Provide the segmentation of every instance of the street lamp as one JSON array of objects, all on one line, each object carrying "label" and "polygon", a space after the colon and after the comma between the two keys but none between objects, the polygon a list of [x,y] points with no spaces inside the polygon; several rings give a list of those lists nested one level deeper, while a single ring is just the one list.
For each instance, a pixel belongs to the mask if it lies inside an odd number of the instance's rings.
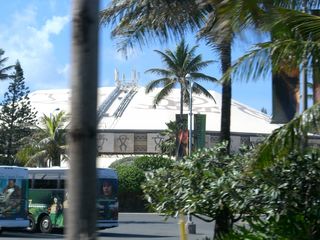
[{"label": "street lamp", "polygon": [[185,77],[189,84],[189,145],[188,152],[189,156],[191,156],[192,150],[192,90],[194,83],[190,74],[188,72]]},{"label": "street lamp", "polygon": [[[192,90],[194,83],[190,74],[186,74],[185,78],[188,82],[189,86],[189,124],[189,145],[188,152],[190,158],[192,151]],[[196,232],[196,226],[192,221],[192,217],[189,212],[187,217],[188,219],[186,224],[187,228],[189,234],[195,234]]]}]

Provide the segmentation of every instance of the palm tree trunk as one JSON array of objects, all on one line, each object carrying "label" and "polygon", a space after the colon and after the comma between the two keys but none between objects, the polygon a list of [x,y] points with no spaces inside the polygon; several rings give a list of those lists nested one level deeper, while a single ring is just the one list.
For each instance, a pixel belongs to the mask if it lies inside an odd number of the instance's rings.
[{"label": "palm tree trunk", "polygon": [[320,101],[320,69],[317,63],[314,63],[313,66],[313,104],[319,103]]},{"label": "palm tree trunk", "polygon": [[96,239],[96,170],[96,114],[97,100],[98,32],[98,16],[99,0],[73,0],[72,27],[73,28],[72,39],[72,87],[71,110],[70,146],[70,172],[68,184],[68,189],[71,203],[67,213],[67,239],[73,240],[80,239]]},{"label": "palm tree trunk", "polygon": [[180,95],[180,117],[182,120],[183,110],[183,106],[184,102],[183,99],[184,101],[183,96],[183,91],[182,86],[181,84]]},{"label": "palm tree trunk", "polygon": [[[313,104],[319,103],[320,101],[320,71],[319,62],[313,58],[312,63],[312,67],[313,85]],[[319,10],[311,10],[311,12],[313,15],[320,16],[320,14]]]},{"label": "palm tree trunk", "polygon": [[[221,122],[220,141],[227,141],[228,143],[227,151],[229,154],[230,148],[230,130],[231,114],[231,110],[232,88],[232,83],[230,78],[229,81],[223,83],[222,88],[222,96],[221,117]],[[230,41],[226,41],[219,45],[219,49],[221,53],[221,59],[222,73],[224,74],[228,69],[231,65],[231,43]]]},{"label": "palm tree trunk", "polygon": [[53,156],[52,161],[52,166],[60,166],[61,164],[60,159],[61,155],[59,151],[56,151]]}]

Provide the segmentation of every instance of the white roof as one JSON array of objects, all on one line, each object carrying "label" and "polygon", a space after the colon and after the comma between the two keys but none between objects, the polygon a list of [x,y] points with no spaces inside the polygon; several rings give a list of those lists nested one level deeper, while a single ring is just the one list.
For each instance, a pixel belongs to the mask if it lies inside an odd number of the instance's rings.
[{"label": "white roof", "polygon": [[[167,128],[166,123],[175,120],[175,115],[180,113],[180,89],[174,89],[171,94],[167,97],[155,108],[153,108],[153,99],[159,89],[146,95],[144,87],[133,88],[137,91],[130,92],[130,89],[121,90],[114,95],[117,89],[116,87],[103,87],[98,89],[98,114],[103,105],[108,106],[100,113],[101,119],[97,129],[116,130],[162,130]],[[232,100],[231,113],[231,132],[236,133],[253,133],[268,134],[281,125],[270,123],[270,116],[236,101]],[[55,89],[53,90],[41,90],[33,92],[29,95],[32,104],[38,112],[39,117],[43,114],[51,115],[56,110],[63,110],[70,113],[70,101],[71,93],[70,89]],[[221,99],[221,94],[211,90],[209,91],[216,101],[216,103],[211,99],[207,98],[203,95],[199,95],[193,94],[193,105],[192,110],[194,114],[206,114],[206,131],[220,131]],[[184,105],[184,114],[189,114],[188,106]]]}]

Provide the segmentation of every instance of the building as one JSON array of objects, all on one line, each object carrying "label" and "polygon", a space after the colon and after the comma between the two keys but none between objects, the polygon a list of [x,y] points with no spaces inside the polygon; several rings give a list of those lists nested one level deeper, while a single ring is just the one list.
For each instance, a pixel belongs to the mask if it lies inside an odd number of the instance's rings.
[{"label": "building", "polygon": [[[98,124],[98,138],[97,136],[99,154],[108,158],[113,159],[118,156],[134,154],[153,154],[159,152],[159,145],[164,139],[159,133],[167,128],[166,123],[173,121],[180,110],[180,89],[174,89],[170,95],[155,108],[153,106],[153,100],[157,90],[146,95],[144,87],[139,87],[135,85],[123,85],[119,84],[114,87],[102,87],[98,89],[98,106],[97,110]],[[271,120],[269,116],[261,112],[251,108],[236,101],[232,100],[231,113],[231,150],[236,151],[241,144],[250,144],[259,141],[264,137],[281,125],[269,123]],[[221,101],[221,94],[214,91],[210,91],[215,100],[207,98],[203,95],[199,95],[193,94],[193,105],[192,110],[194,114],[206,114],[206,121],[205,146],[209,147],[218,142],[220,127]],[[33,92],[29,95],[32,106],[38,111],[38,116],[54,114],[55,111],[60,110],[70,113],[71,89],[55,89],[53,90],[40,90]],[[188,106],[184,106],[184,113],[189,113]]]}]

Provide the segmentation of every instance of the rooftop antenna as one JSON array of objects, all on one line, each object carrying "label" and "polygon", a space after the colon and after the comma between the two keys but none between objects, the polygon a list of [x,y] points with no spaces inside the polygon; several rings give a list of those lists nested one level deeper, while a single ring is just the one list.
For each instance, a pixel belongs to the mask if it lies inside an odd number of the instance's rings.
[{"label": "rooftop antenna", "polygon": [[115,68],[114,75],[116,86],[116,87],[120,88],[121,87],[121,83],[119,77],[119,73],[117,69],[118,68]]},{"label": "rooftop antenna", "polygon": [[126,84],[125,75],[123,72],[122,77],[122,87],[126,88],[127,87]]},{"label": "rooftop antenna", "polygon": [[137,81],[138,83],[137,74],[136,70],[133,70],[132,73],[132,77],[133,75],[132,80],[132,87],[137,87]]}]

